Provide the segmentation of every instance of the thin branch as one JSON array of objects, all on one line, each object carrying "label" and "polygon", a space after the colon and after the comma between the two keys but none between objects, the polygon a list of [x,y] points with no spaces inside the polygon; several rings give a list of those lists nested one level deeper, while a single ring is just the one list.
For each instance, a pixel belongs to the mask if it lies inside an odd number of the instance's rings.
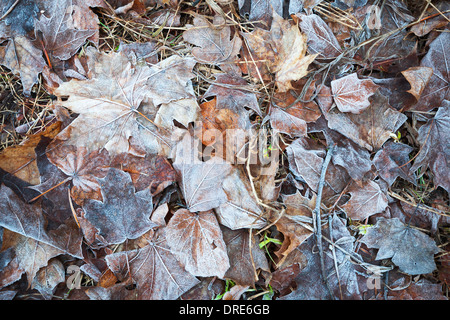
[{"label": "thin branch", "polygon": [[315,208],[313,211],[313,223],[314,231],[319,252],[321,269],[322,273],[323,280],[327,287],[332,298],[333,296],[328,283],[325,268],[323,250],[322,242],[321,219],[320,209],[323,189],[325,182],[325,178],[327,169],[334,151],[336,144],[332,144],[328,150],[324,161],[322,165],[321,173],[319,182]]}]

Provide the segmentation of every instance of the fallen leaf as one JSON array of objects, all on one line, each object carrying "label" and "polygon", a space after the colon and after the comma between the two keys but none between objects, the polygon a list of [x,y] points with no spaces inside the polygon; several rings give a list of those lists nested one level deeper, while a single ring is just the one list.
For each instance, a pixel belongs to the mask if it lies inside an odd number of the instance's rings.
[{"label": "fallen leaf", "polygon": [[216,208],[227,201],[226,195],[221,186],[225,178],[229,173],[231,169],[230,164],[216,157],[209,159],[208,161],[202,162],[196,157],[195,152],[198,142],[186,134],[184,138],[177,146],[177,154],[173,166],[181,176],[181,189],[188,209],[192,212],[203,211],[207,211],[211,209]]},{"label": "fallen leaf", "polygon": [[60,225],[54,230],[45,230],[47,224],[43,215],[39,203],[27,204],[18,198],[9,188],[2,185],[0,188],[0,205],[3,209],[0,219],[0,226],[29,238],[46,244],[64,253],[77,258],[82,258],[81,245],[82,237],[73,220]]},{"label": "fallen leaf", "polygon": [[262,29],[256,28],[252,33],[241,33],[246,40],[249,50],[255,60],[266,60],[266,64],[270,71],[275,73],[275,80],[280,92],[285,92],[292,88],[291,81],[296,81],[306,76],[308,67],[316,57],[318,55],[306,55],[307,46],[306,41],[306,35],[302,34],[297,25],[293,25],[288,21],[283,20],[279,15],[274,12],[273,20],[270,32]]},{"label": "fallen leaf", "polygon": [[215,276],[223,278],[230,265],[226,247],[217,219],[212,211],[193,213],[185,209],[178,209],[170,220],[166,228],[166,240],[172,252],[177,258],[187,271],[196,276]]},{"label": "fallen leaf", "polygon": [[387,219],[380,217],[374,227],[369,228],[364,236],[360,241],[364,243],[370,248],[374,248],[379,249],[375,260],[387,259],[391,258],[392,262],[399,267],[401,271],[411,275],[424,274],[430,273],[436,269],[434,259],[434,255],[440,251],[433,240],[425,234],[420,231],[415,229],[400,222],[398,218],[391,219]]},{"label": "fallen leaf", "polygon": [[70,27],[73,25],[72,10],[72,0],[63,0],[62,2],[54,3],[50,11],[50,17],[46,17],[45,15],[41,15],[40,19],[35,24],[35,31],[37,39],[35,41],[36,45],[42,41],[43,49],[52,57],[61,60],[67,60],[77,52],[79,48],[83,45],[88,38],[95,34],[95,30],[80,30]]},{"label": "fallen leaf", "polygon": [[423,67],[428,67],[433,69],[433,73],[425,88],[423,90],[419,100],[411,109],[415,111],[428,111],[440,106],[444,100],[450,100],[450,85],[449,76],[450,72],[449,68],[450,62],[450,58],[445,49],[449,47],[450,39],[450,34],[444,32],[439,35],[430,45],[428,52],[421,61],[420,66]]},{"label": "fallen leaf", "polygon": [[128,239],[135,239],[157,225],[150,220],[150,216],[153,209],[152,198],[148,189],[136,192],[129,175],[122,171],[111,168],[105,178],[98,179],[101,187],[103,202],[91,199],[84,201],[83,208],[86,217],[99,231],[108,243],[113,244],[121,243]]},{"label": "fallen leaf", "polygon": [[433,73],[433,69],[428,67],[411,67],[406,70],[402,71],[403,76],[407,79],[411,86],[411,89],[407,91],[413,95],[418,101],[422,93],[425,88],[430,80]]},{"label": "fallen leaf", "polygon": [[188,42],[197,46],[192,49],[192,53],[199,62],[219,65],[223,71],[233,71],[233,64],[237,58],[242,42],[240,38],[235,36],[231,39],[231,30],[229,26],[224,26],[225,22],[221,16],[215,16],[212,24],[204,17],[197,15],[194,18],[194,26],[188,26],[188,30],[183,33],[183,39]]},{"label": "fallen leaf", "polygon": [[376,182],[369,180],[362,182],[362,187],[356,183],[353,183],[348,187],[347,192],[351,194],[350,200],[342,207],[351,219],[360,220],[364,220],[370,216],[383,211],[388,207],[388,201],[387,197]]},{"label": "fallen leaf", "polygon": [[72,184],[71,193],[72,197],[82,202],[83,199],[92,199],[101,200],[100,185],[97,180],[97,178],[104,178],[106,175],[109,168],[109,156],[106,150],[99,151],[95,151],[88,153],[86,149],[82,147],[80,147],[61,145],[60,147],[54,148],[47,153],[48,159],[64,173],[68,177],[69,177]]},{"label": "fallen leaf", "polygon": [[398,176],[416,185],[415,176],[410,172],[409,155],[413,150],[413,148],[405,144],[388,141],[375,155],[373,159],[373,162],[378,171],[379,176],[391,186],[395,181]]},{"label": "fallen leaf", "polygon": [[[412,283],[402,290],[389,290],[387,297],[388,300],[427,300],[429,301],[448,300],[448,298],[442,294],[442,285],[438,283],[434,283],[424,278],[423,278],[418,281]],[[395,287],[395,281],[392,286]]]},{"label": "fallen leaf", "polygon": [[361,146],[370,151],[378,151],[389,138],[391,133],[395,133],[398,129],[406,120],[407,116],[391,108],[388,103],[387,98],[376,93],[370,105],[361,114],[346,113],[342,113],[334,109],[328,112],[325,117],[328,121],[329,128],[339,132]]},{"label": "fallen leaf", "polygon": [[149,188],[152,195],[158,194],[159,193],[170,184],[177,180],[177,176],[175,171],[172,166],[166,158],[158,155],[147,155],[144,157],[140,157],[127,153],[123,153],[114,157],[111,162],[110,166],[129,173],[133,182],[136,192]]},{"label": "fallen leaf", "polygon": [[40,269],[33,280],[33,288],[37,290],[44,296],[46,300],[51,300],[58,284],[65,281],[65,270],[62,263],[56,259],[52,259],[47,266]]},{"label": "fallen leaf", "polygon": [[217,100],[216,103],[216,107],[220,109],[224,108],[229,109],[236,113],[242,112],[244,106],[248,107],[261,116],[261,112],[254,89],[242,78],[221,73],[215,75],[216,80],[207,90],[204,95],[205,98],[215,96]]},{"label": "fallen leaf", "polygon": [[[154,239],[150,239],[145,247],[137,250],[124,251],[107,255],[106,260],[109,268],[116,274],[122,278],[130,276],[135,282],[136,288],[135,299],[144,300],[174,300],[187,291],[196,285],[199,281],[183,268],[172,253],[166,242],[164,234],[162,233]],[[125,287],[119,288],[122,293],[127,291]]]},{"label": "fallen leaf", "polygon": [[378,87],[370,80],[360,80],[355,72],[351,74],[336,80],[331,81],[331,87],[334,100],[338,109],[342,112],[350,112],[355,114],[359,114],[370,105],[369,98],[371,96],[377,91]]},{"label": "fallen leaf", "polygon": [[308,53],[313,54],[319,54],[317,58],[334,58],[338,56],[343,52],[339,43],[330,27],[325,23],[319,15],[313,14],[308,15],[301,13],[297,13],[296,16],[300,19],[299,26],[301,31],[305,33],[308,39]]},{"label": "fallen leaf", "polygon": [[235,168],[224,180],[222,187],[227,196],[227,201],[225,202],[215,209],[218,218],[221,224],[233,230],[244,228],[262,229],[267,223],[266,219],[263,216],[263,212],[252,194],[250,183],[247,177],[243,174],[242,170]]},{"label": "fallen leaf", "polygon": [[237,284],[231,288],[230,291],[227,292],[223,295],[222,300],[240,300],[241,296],[248,290],[249,286],[243,286],[239,284]]},{"label": "fallen leaf", "polygon": [[23,36],[18,36],[8,41],[6,47],[0,47],[0,63],[11,70],[15,74],[20,76],[24,94],[28,96],[31,94],[32,87],[39,81],[38,75],[43,71],[46,64],[41,51],[35,47],[29,39]]},{"label": "fallen leaf", "polygon": [[450,193],[450,181],[448,173],[450,166],[449,159],[450,155],[450,151],[448,147],[448,141],[450,141],[450,103],[444,101],[443,106],[438,109],[434,117],[418,129],[419,135],[417,139],[421,146],[421,147],[412,167],[410,169],[411,175],[420,167],[423,173],[428,168],[430,168],[434,175],[433,180],[436,185],[441,186]]},{"label": "fallen leaf", "polygon": [[48,265],[49,260],[64,253],[64,251],[42,242],[36,240],[32,238],[24,236],[18,233],[12,232],[7,229],[3,235],[3,239],[2,250],[6,250],[11,247],[14,250],[18,265],[18,269],[19,269],[26,273],[27,278],[28,288],[31,288],[33,284],[33,280],[40,269]]},{"label": "fallen leaf", "polygon": [[[336,247],[330,245],[323,240],[325,271],[327,275],[328,288],[324,281],[319,267],[321,263],[319,256],[316,250],[316,242],[315,237],[311,237],[302,243],[299,248],[306,258],[307,263],[306,267],[302,269],[295,279],[297,288],[288,295],[281,297],[281,300],[324,300],[328,299],[351,300],[362,299],[360,285],[360,281],[366,282],[366,277],[359,277],[357,273],[357,267],[350,259],[348,253],[353,252],[356,245],[355,238],[351,236],[344,223],[335,214],[331,218],[331,222],[333,237],[332,241],[344,250],[342,251]],[[323,234],[328,236],[329,232],[329,225],[323,229]],[[333,296],[334,297],[330,297],[330,290]]]},{"label": "fallen leaf", "polygon": [[[222,226],[223,238],[227,248],[227,252],[230,263],[230,267],[225,273],[224,277],[244,286],[248,285],[253,287],[258,279],[256,275],[259,269],[269,271],[269,265],[267,259],[263,250],[259,247],[255,231],[252,231],[252,235],[250,237],[250,229],[232,230]],[[253,242],[250,245],[249,241]]]},{"label": "fallen leaf", "polygon": [[[102,54],[88,47],[87,52],[88,63],[90,66],[89,79],[84,81],[74,80],[63,83],[54,93],[59,96],[69,96],[67,100],[60,103],[79,115],[74,121],[59,134],[57,138],[68,144],[78,147],[85,147],[90,152],[103,148],[107,149],[111,156],[128,152],[141,155],[144,148],[153,149],[154,153],[160,152],[164,145],[166,148],[169,144],[155,125],[146,119],[155,117],[156,109],[148,100],[153,92],[146,86],[146,82],[155,75],[149,67],[133,67],[126,57],[119,53]],[[134,139],[136,146],[130,146],[130,137]],[[92,134],[96,134],[96,139],[88,139]]]},{"label": "fallen leaf", "polygon": [[[5,16],[0,22],[0,38],[8,38],[12,36],[22,35],[26,35],[34,30],[35,20],[38,15],[39,9],[34,0],[23,0],[16,3],[16,0],[4,0],[0,6],[0,16],[2,17],[9,11],[8,15]],[[2,24],[8,26],[8,31],[2,34],[1,30],[2,28]],[[10,10],[14,4],[14,7],[11,12]]]},{"label": "fallen leaf", "polygon": [[312,227],[312,210],[314,210],[316,200],[316,196],[314,195],[310,198],[302,196],[298,190],[294,195],[283,196],[283,201],[286,207],[286,211],[275,224],[278,230],[284,235],[284,239],[282,247],[275,253],[280,259],[277,263],[278,266],[282,265],[289,254],[293,251],[314,233],[310,230]]}]

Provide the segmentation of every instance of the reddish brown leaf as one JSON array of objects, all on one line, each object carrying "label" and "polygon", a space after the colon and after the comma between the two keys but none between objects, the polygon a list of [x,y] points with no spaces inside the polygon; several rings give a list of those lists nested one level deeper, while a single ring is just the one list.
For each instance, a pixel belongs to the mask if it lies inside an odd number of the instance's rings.
[{"label": "reddish brown leaf", "polygon": [[250,238],[249,229],[243,229],[234,231],[225,227],[222,228],[224,242],[227,247],[227,251],[230,263],[230,267],[225,274],[225,278],[230,279],[241,285],[255,286],[255,281],[258,281],[256,274],[259,269],[269,271],[269,266],[264,251],[259,247],[255,230],[253,231],[251,237],[252,241],[251,245],[249,244]]},{"label": "reddish brown leaf", "polygon": [[185,209],[179,209],[170,220],[166,228],[166,240],[172,252],[177,258],[187,271],[196,276],[215,276],[223,278],[230,265],[225,243],[223,240],[222,235],[217,219],[212,211],[193,213]]},{"label": "reddish brown leaf", "polygon": [[[182,267],[170,250],[163,234],[155,239],[149,240],[147,246],[137,250],[119,252],[107,256],[106,259],[108,266],[119,278],[130,277],[136,284],[136,292],[133,293],[135,299],[144,300],[174,300],[197,284],[199,281]],[[122,287],[119,291],[126,292],[126,288]]]},{"label": "reddish brown leaf", "polygon": [[382,212],[388,205],[387,197],[376,182],[370,180],[363,182],[362,187],[356,183],[352,183],[347,190],[351,195],[350,200],[342,207],[351,219],[360,220],[364,220],[374,214]]},{"label": "reddish brown leaf", "polygon": [[355,114],[359,114],[370,105],[369,99],[368,98],[374,94],[379,87],[370,80],[360,80],[355,72],[340,79],[331,81],[331,86],[333,97],[338,109],[342,112],[350,112]]}]

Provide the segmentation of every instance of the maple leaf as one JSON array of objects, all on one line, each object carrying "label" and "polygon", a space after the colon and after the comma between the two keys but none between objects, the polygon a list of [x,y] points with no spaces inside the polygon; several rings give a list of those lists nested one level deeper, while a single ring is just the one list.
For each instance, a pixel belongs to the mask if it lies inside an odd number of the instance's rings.
[{"label": "maple leaf", "polygon": [[450,56],[447,52],[446,48],[448,48],[450,44],[450,35],[444,32],[439,35],[430,45],[428,52],[422,60],[420,64],[421,67],[428,67],[433,69],[433,73],[428,83],[422,92],[419,101],[410,109],[417,111],[428,111],[440,106],[444,100],[450,100],[450,79],[449,81],[450,73]]},{"label": "maple leaf", "polygon": [[[200,282],[192,275],[183,268],[172,253],[168,246],[164,234],[164,230],[152,239],[148,240],[148,244],[141,249],[129,251],[124,251],[106,256],[106,261],[109,267],[115,274],[130,277],[136,282],[136,293],[133,295],[140,300],[174,300]],[[120,291],[125,292],[127,291],[125,287],[121,286]],[[101,290],[104,291],[112,291],[110,290]]]},{"label": "maple leaf", "polygon": [[266,64],[270,71],[274,72],[276,83],[280,92],[285,92],[292,88],[290,81],[300,79],[307,75],[309,66],[317,55],[306,55],[307,46],[306,41],[306,35],[301,33],[297,25],[293,25],[288,21],[282,19],[279,15],[274,12],[273,20],[270,32],[259,28],[250,33],[241,33],[246,40],[249,50],[252,54],[254,59],[266,60]]},{"label": "maple leaf", "polygon": [[227,201],[215,209],[217,213],[220,223],[232,229],[248,228],[259,229],[264,227],[267,223],[263,216],[263,212],[256,201],[253,197],[251,191],[250,184],[247,177],[243,173],[241,169],[234,168],[230,174],[225,179],[222,186],[227,196]]},{"label": "maple leaf", "polygon": [[29,237],[24,236],[18,233],[12,232],[7,229],[6,230],[3,235],[2,251],[10,248],[14,249],[15,254],[15,258],[18,264],[18,269],[19,269],[26,273],[28,285],[28,287],[31,287],[34,279],[38,271],[43,267],[47,266],[50,259],[59,255],[64,254],[64,251],[42,242]]},{"label": "maple leaf", "polygon": [[369,228],[364,236],[360,241],[364,243],[370,248],[375,248],[379,249],[376,258],[378,260],[391,258],[392,262],[399,267],[402,272],[412,275],[431,273],[436,267],[433,255],[440,251],[433,240],[424,233],[409,226],[404,225],[398,218],[388,219],[380,217],[374,227]]},{"label": "maple leaf", "polygon": [[387,142],[374,156],[373,162],[378,171],[379,176],[391,186],[398,176],[416,185],[415,176],[410,172],[409,155],[413,150],[413,148],[405,144],[392,142]]},{"label": "maple leaf", "polygon": [[[225,278],[230,279],[241,285],[245,285],[254,286],[256,280],[255,277],[255,270],[269,270],[268,262],[264,252],[259,246],[255,238],[255,231],[251,231],[253,235],[249,236],[249,229],[232,230],[222,226],[223,238],[227,248],[227,252],[230,263],[230,267],[225,274]],[[250,245],[249,241],[253,242]]]},{"label": "maple leaf", "polygon": [[374,214],[379,213],[386,209],[388,205],[388,201],[386,196],[377,183],[368,179],[367,181],[363,182],[361,186],[356,183],[352,183],[347,190],[351,195],[350,200],[342,207],[347,213],[351,219],[359,220],[363,220]]},{"label": "maple leaf", "polygon": [[198,148],[199,141],[186,134],[182,140],[177,145],[175,161],[173,166],[181,176],[181,188],[187,207],[191,212],[204,211],[219,207],[223,203],[227,201],[226,195],[221,186],[226,176],[230,173],[231,167],[229,163],[225,162],[220,158],[214,157],[202,163],[197,157],[195,152]]},{"label": "maple leaf", "polygon": [[183,33],[183,39],[188,42],[197,46],[192,49],[192,53],[199,62],[219,65],[223,71],[234,71],[232,64],[236,59],[243,41],[238,36],[235,36],[230,40],[231,32],[230,26],[220,26],[225,24],[224,19],[220,16],[215,16],[212,24],[202,16],[196,15],[194,19],[194,26],[188,26],[188,30]]},{"label": "maple leaf", "polygon": [[302,13],[297,13],[296,15],[300,20],[299,24],[301,31],[307,35],[308,41],[308,52],[311,54],[319,54],[317,58],[334,58],[338,56],[343,52],[339,43],[330,27],[323,21],[321,17],[315,14],[311,14],[307,15]]},{"label": "maple leaf", "polygon": [[283,195],[283,202],[286,206],[286,212],[275,224],[277,228],[284,236],[284,241],[282,246],[276,253],[280,259],[277,264],[279,266],[283,264],[287,256],[314,233],[305,226],[311,227],[312,223],[312,210],[315,208],[316,196],[314,195],[310,198],[302,196],[298,190],[294,195]]},{"label": "maple leaf", "polygon": [[135,239],[156,226],[149,218],[153,209],[152,199],[149,188],[136,193],[129,174],[114,168],[111,168],[105,178],[98,180],[101,186],[103,202],[96,200],[89,199],[84,202],[83,207],[87,219],[97,228],[108,243],[113,244],[121,243],[128,239]]},{"label": "maple leaf", "polygon": [[42,15],[35,25],[35,32],[38,39],[34,41],[38,43],[40,42],[39,36],[42,35],[43,47],[51,56],[60,60],[66,60],[73,56],[84,43],[90,37],[96,32],[92,30],[79,30],[69,27],[73,24],[72,11],[72,0],[63,0],[63,2],[54,2],[50,10],[50,17]]},{"label": "maple leaf", "polygon": [[[79,147],[61,145],[61,146],[53,149],[47,152],[48,159],[64,173],[71,181],[73,186],[71,189],[72,197],[76,199],[85,199],[87,198],[101,200],[100,186],[96,178],[104,178],[106,175],[109,168],[109,156],[106,150],[94,151],[88,154],[85,148]],[[55,184],[62,181],[53,181]],[[48,181],[45,185],[49,185]]]},{"label": "maple leaf", "polygon": [[64,253],[82,259],[81,246],[82,237],[75,225],[73,218],[64,224],[60,224],[55,230],[46,230],[47,224],[43,215],[42,209],[39,203],[29,204],[24,203],[21,199],[6,186],[2,185],[0,188],[0,207],[3,208],[0,218],[0,226],[29,238],[46,244],[59,250]]},{"label": "maple leaf", "polygon": [[[130,62],[122,54],[113,52],[109,54],[101,53],[92,48],[87,48],[88,63],[90,67],[89,80],[80,81],[75,79],[64,83],[54,91],[57,96],[69,96],[67,100],[60,103],[80,115],[56,137],[57,139],[78,147],[85,147],[90,152],[103,148],[107,149],[111,156],[127,152],[142,154],[142,148],[148,148],[157,154],[163,146],[168,147],[169,143],[152,123],[146,119],[156,113],[155,107],[148,101],[150,93],[146,83],[154,74],[150,68],[140,66],[132,67]],[[134,138],[135,146],[130,145],[130,137]],[[91,134],[96,134],[96,139],[88,139]],[[145,114],[139,111],[140,106]]]},{"label": "maple leaf", "polygon": [[370,105],[359,114],[347,113],[342,113],[333,109],[326,114],[325,116],[328,121],[329,128],[337,131],[350,139],[362,147],[370,151],[379,150],[385,142],[389,139],[392,132],[396,132],[401,125],[406,121],[407,116],[391,108],[388,103],[387,98],[376,92]]},{"label": "maple leaf", "polygon": [[216,80],[207,90],[204,95],[205,98],[215,96],[217,100],[216,105],[218,109],[226,108],[238,113],[242,111],[244,106],[246,106],[250,108],[258,114],[261,115],[261,111],[257,100],[256,95],[252,89],[243,78],[226,74],[216,74],[215,76]]},{"label": "maple leaf", "polygon": [[222,234],[217,219],[212,211],[193,213],[185,209],[178,209],[170,220],[166,228],[166,240],[171,250],[187,271],[196,276],[216,276],[222,279],[230,264]]},{"label": "maple leaf", "polygon": [[333,98],[336,103],[338,109],[342,112],[349,112],[359,114],[370,105],[369,99],[368,98],[374,94],[378,88],[372,81],[368,79],[362,80],[358,79],[356,72],[336,80],[331,81],[331,87],[333,94]]},{"label": "maple leaf", "polygon": [[420,150],[410,171],[411,173],[415,172],[418,168],[422,168],[422,173],[429,167],[434,175],[433,180],[436,185],[441,186],[449,192],[450,192],[450,181],[448,173],[450,166],[449,160],[450,156],[450,150],[448,146],[448,141],[450,141],[450,104],[448,101],[444,101],[443,106],[438,109],[434,117],[428,121],[425,125],[421,126],[419,130],[419,135],[417,139],[421,146]]},{"label": "maple leaf", "polygon": [[23,36],[17,36],[8,41],[7,47],[0,47],[0,63],[11,70],[15,74],[20,76],[24,94],[28,96],[31,94],[31,90],[34,84],[38,83],[38,75],[43,71],[46,64],[41,51],[35,47],[29,39]]},{"label": "maple leaf", "polygon": [[[302,243],[299,248],[305,257],[307,264],[294,279],[298,289],[285,296],[281,297],[282,300],[317,300],[334,299],[351,300],[362,299],[358,274],[355,264],[351,261],[348,253],[352,253],[356,245],[355,240],[339,217],[332,215],[331,221],[333,240],[343,251],[333,246],[329,246],[327,242],[323,242],[324,252],[324,263],[327,276],[328,287],[324,282],[321,273],[318,269],[320,262],[319,256],[314,249],[316,245],[315,237],[311,237]],[[324,234],[330,233],[329,226],[325,226]],[[365,284],[367,278],[361,277]],[[330,297],[330,291],[333,296],[334,297]]]}]

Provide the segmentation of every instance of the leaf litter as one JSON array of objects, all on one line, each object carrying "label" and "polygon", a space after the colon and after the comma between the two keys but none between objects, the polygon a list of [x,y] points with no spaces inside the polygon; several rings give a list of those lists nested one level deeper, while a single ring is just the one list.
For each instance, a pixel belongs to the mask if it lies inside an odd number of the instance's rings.
[{"label": "leaf litter", "polygon": [[[172,300],[177,299],[358,299],[448,299],[449,183],[449,115],[448,6],[441,2],[431,5],[399,0],[373,1],[287,1],[287,7],[275,1],[209,1],[196,3],[176,1],[39,0],[11,1],[0,4],[0,143],[0,297],[10,299]],[[74,283],[70,270],[80,270]]]}]

